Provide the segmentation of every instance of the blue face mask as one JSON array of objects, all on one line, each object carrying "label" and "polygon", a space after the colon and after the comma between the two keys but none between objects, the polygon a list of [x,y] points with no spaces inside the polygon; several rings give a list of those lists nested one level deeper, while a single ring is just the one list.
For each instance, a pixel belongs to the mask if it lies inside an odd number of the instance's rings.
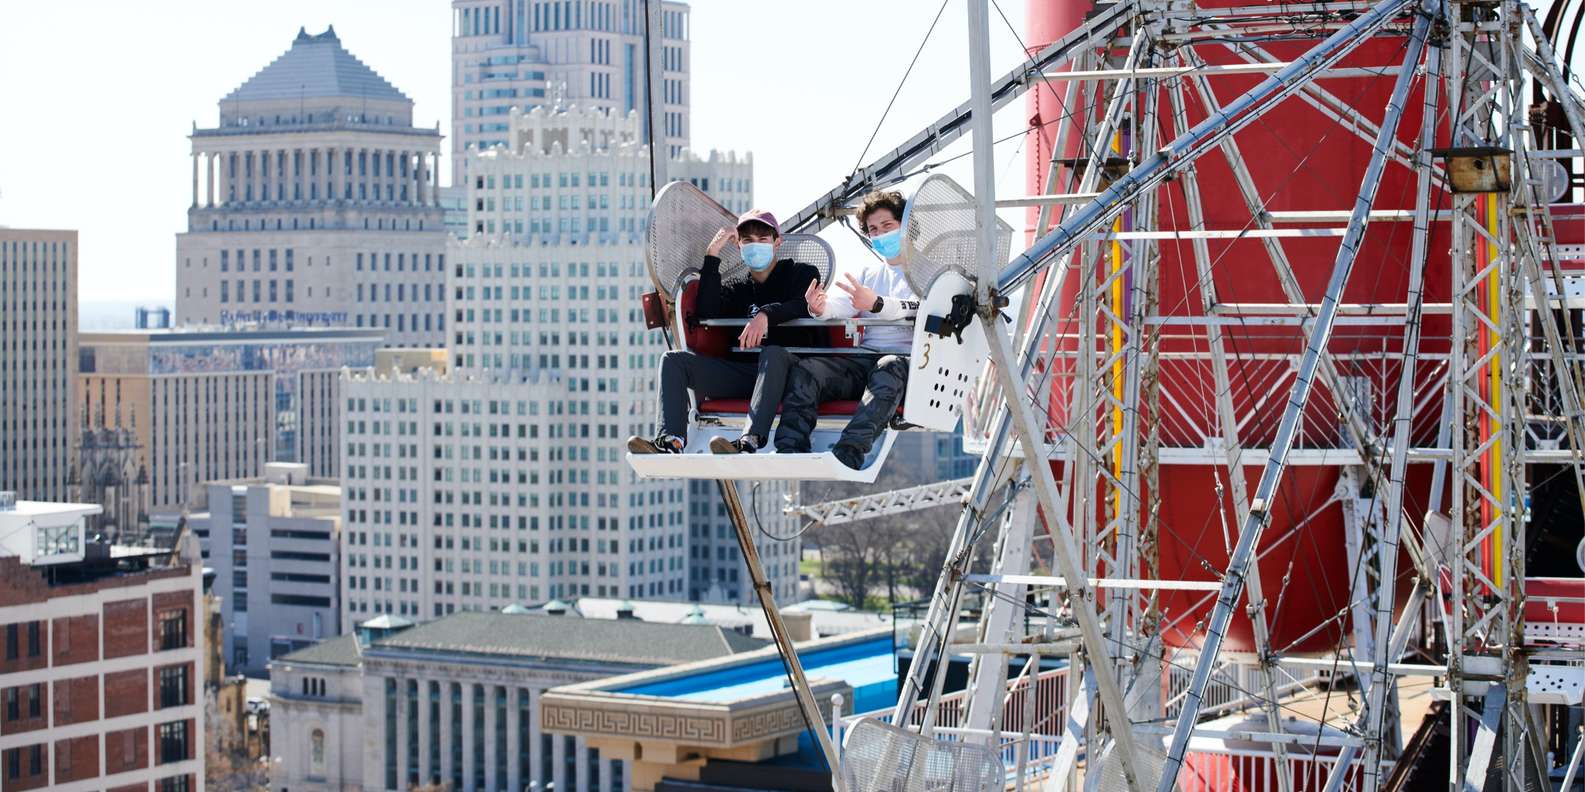
[{"label": "blue face mask", "polygon": [[774,246],[770,243],[747,243],[740,246],[742,262],[751,270],[757,272],[763,271],[771,265],[774,254]]},{"label": "blue face mask", "polygon": [[869,243],[876,253],[887,259],[893,259],[899,256],[901,251],[901,227],[870,238]]}]

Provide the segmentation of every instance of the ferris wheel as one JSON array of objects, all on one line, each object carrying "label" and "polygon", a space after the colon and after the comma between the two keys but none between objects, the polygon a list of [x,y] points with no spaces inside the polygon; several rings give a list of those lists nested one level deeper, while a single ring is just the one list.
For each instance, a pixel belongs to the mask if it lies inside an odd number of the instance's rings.
[{"label": "ferris wheel", "polygon": [[[1580,542],[1585,486],[1585,206],[1579,205],[1585,104],[1551,41],[1574,15],[1554,9],[1545,23],[1523,2],[1394,0],[1238,5],[1125,0],[1089,8],[1040,2],[1030,16],[1028,60],[999,78],[989,72],[989,0],[968,0],[972,97],[784,222],[780,231],[830,277],[831,249],[817,237],[871,189],[908,185],[902,261],[922,304],[915,320],[908,395],[892,428],[857,472],[818,453],[720,458],[702,452],[632,460],[640,475],[694,478],[874,481],[897,430],[962,427],[981,460],[973,477],[797,509],[809,519],[835,522],[961,503],[952,545],[924,616],[907,638],[911,660],[894,709],[862,719],[834,712],[810,693],[785,628],[773,630],[838,789],[1569,789],[1578,775],[1585,718],[1585,543]],[[657,197],[650,224],[650,266],[676,343],[708,349],[713,326],[690,318],[690,270],[724,212],[699,191],[672,184]],[[1023,99],[1033,194],[1009,195],[994,175],[991,116]],[[734,486],[721,487],[772,626],[779,623]],[[934,171],[950,145],[967,137],[974,166],[971,186]],[[707,434],[734,405],[699,403],[693,425]],[[1029,212],[1022,241],[995,215],[998,207]],[[967,685],[947,690],[953,658],[967,658]],[[838,431],[844,408],[829,404],[826,431]],[[833,329],[832,355],[856,326]]]}]

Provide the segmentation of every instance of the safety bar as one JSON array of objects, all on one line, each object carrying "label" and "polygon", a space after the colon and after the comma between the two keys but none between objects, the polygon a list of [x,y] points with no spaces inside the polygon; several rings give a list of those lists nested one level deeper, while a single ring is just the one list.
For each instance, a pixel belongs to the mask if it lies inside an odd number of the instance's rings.
[{"label": "safety bar", "polygon": [[[809,327],[884,326],[913,327],[914,321],[909,319],[886,320],[874,319],[855,319],[840,320],[796,319],[778,323],[775,327]],[[696,320],[698,325],[710,327],[717,326],[744,326],[751,320],[747,318],[717,318],[713,319]]]},{"label": "safety bar", "polygon": [[[870,355],[907,354],[862,347],[783,347],[787,351],[796,355],[816,356],[823,355]],[[752,353],[761,351],[761,348],[745,348],[736,346],[729,349],[733,353]]]}]

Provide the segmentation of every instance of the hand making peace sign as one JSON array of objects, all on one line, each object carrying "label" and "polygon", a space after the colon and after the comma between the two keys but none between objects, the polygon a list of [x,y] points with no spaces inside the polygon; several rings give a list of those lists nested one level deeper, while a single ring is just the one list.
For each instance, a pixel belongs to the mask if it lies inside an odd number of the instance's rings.
[{"label": "hand making peace sign", "polygon": [[844,273],[845,281],[836,285],[851,296],[853,306],[860,311],[869,311],[873,309],[878,296],[874,290],[864,285],[852,273]]}]

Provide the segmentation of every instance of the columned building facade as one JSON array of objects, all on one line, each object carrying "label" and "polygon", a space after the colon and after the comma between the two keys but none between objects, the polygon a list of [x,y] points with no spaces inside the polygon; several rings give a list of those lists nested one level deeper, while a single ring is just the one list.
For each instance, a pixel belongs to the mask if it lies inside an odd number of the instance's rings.
[{"label": "columned building facade", "polygon": [[631,780],[626,763],[602,755],[582,737],[554,734],[542,727],[541,698],[552,688],[629,673],[734,656],[764,648],[769,642],[715,625],[644,622],[631,617],[604,619],[534,613],[514,606],[503,611],[461,613],[417,625],[401,617],[383,616],[360,623],[355,632],[275,659],[270,664],[271,721],[278,736],[272,746],[271,789],[277,792],[395,791],[439,786],[458,792],[517,792],[528,789],[585,792],[626,792]]},{"label": "columned building facade", "polygon": [[190,324],[250,323],[386,327],[388,344],[411,346],[435,345],[443,337],[444,317],[438,308],[444,275],[444,232],[437,177],[441,137],[438,129],[413,126],[412,101],[343,48],[333,28],[317,36],[300,32],[289,50],[219,102],[219,127],[192,130],[192,191],[188,230],[177,237],[177,321]]}]

